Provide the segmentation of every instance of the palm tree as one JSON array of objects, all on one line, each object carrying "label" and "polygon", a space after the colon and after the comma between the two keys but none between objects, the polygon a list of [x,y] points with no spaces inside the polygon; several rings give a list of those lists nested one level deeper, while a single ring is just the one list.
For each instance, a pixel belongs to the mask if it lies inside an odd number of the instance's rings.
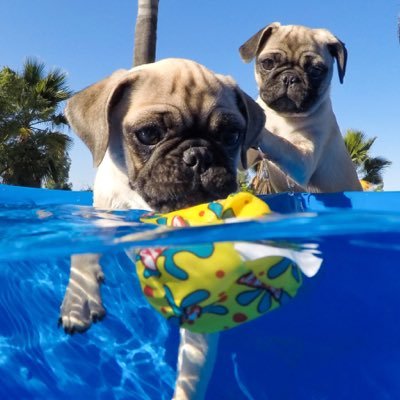
[{"label": "palm tree", "polygon": [[72,144],[71,138],[57,129],[67,124],[63,115],[59,110],[61,103],[67,99],[71,93],[67,86],[65,73],[55,69],[45,74],[45,64],[29,58],[25,63],[21,72],[17,72],[7,67],[0,70],[0,182],[7,184],[36,187],[47,186],[54,188],[69,188],[68,177],[70,162],[68,151]]},{"label": "palm tree", "polygon": [[377,137],[370,138],[366,138],[366,135],[361,131],[349,129],[346,132],[344,136],[344,141],[359,176],[361,180],[373,185],[377,185],[383,188],[383,179],[382,177],[383,169],[392,164],[390,163],[392,162],[382,157],[371,157],[369,152]]},{"label": "palm tree", "polygon": [[134,59],[133,66],[137,66],[148,63],[151,63],[155,61],[156,51],[157,25],[159,0],[138,0],[138,11],[135,30]]}]

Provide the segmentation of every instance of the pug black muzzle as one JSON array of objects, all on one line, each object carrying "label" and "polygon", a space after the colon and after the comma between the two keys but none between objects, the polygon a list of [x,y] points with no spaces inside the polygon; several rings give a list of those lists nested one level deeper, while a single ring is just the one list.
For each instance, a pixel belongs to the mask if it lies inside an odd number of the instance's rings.
[{"label": "pug black muzzle", "polygon": [[315,70],[308,73],[299,68],[290,68],[266,70],[262,62],[257,62],[257,70],[262,78],[262,84],[260,88],[260,97],[270,108],[280,113],[303,113],[309,111],[316,103],[320,97],[319,89],[325,78],[323,70],[318,76]]},{"label": "pug black muzzle", "polygon": [[137,174],[135,178],[130,180],[133,189],[138,192],[153,209],[162,212],[166,212],[225,197],[237,189],[235,162],[235,157],[224,148],[209,140],[201,139],[188,139],[180,140],[176,139],[159,144]]}]

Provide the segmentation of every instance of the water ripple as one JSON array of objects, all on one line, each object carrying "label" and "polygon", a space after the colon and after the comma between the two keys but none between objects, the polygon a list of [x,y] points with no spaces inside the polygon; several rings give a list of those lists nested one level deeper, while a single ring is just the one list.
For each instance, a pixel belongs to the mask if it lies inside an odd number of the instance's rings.
[{"label": "water ripple", "polygon": [[166,342],[177,343],[177,332],[171,331],[164,320],[153,312],[141,294],[130,260],[122,254],[107,254],[104,260],[107,283],[103,292],[108,315],[102,323],[93,327],[84,335],[68,336],[56,326],[59,309],[68,276],[68,259],[56,259],[45,262],[24,262],[0,263],[0,316],[0,397],[5,398],[23,398],[25,393],[28,398],[66,399],[77,395],[81,398],[126,398],[127,393],[138,399],[166,399],[171,396],[175,374],[175,355],[166,358]]}]

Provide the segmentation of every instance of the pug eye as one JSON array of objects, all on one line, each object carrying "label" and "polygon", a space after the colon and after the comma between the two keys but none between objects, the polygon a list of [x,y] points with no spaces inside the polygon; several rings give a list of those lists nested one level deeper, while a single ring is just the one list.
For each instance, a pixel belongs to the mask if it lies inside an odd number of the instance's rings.
[{"label": "pug eye", "polygon": [[237,145],[241,136],[240,132],[234,131],[235,132],[229,131],[224,131],[219,134],[218,141],[223,145],[228,147],[232,147]]},{"label": "pug eye", "polygon": [[321,65],[318,65],[314,66],[310,66],[308,69],[308,73],[311,78],[318,78],[325,74],[326,70],[326,67]]},{"label": "pug eye", "polygon": [[135,134],[138,140],[143,144],[148,146],[153,145],[157,143],[161,140],[163,135],[161,130],[159,127],[155,126],[147,126],[149,127],[145,127],[141,128],[135,132]]},{"label": "pug eye", "polygon": [[275,60],[272,58],[265,58],[265,59],[261,61],[261,64],[262,68],[266,70],[270,70],[274,68],[275,64]]}]

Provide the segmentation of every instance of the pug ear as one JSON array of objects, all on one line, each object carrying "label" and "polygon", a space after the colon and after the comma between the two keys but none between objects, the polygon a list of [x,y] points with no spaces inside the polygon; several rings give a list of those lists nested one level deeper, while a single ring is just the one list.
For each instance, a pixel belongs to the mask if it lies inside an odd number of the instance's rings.
[{"label": "pug ear", "polygon": [[246,131],[245,136],[242,141],[241,150],[241,163],[244,169],[247,169],[247,159],[246,155],[247,151],[250,147],[257,147],[259,142],[260,136],[263,131],[266,117],[264,111],[258,103],[243,91],[239,87],[236,82],[231,76],[216,74],[217,78],[224,84],[227,85],[235,91],[237,104],[246,121]]},{"label": "pug ear", "polygon": [[92,153],[94,165],[97,167],[103,159],[108,146],[110,133],[110,111],[115,101],[116,94],[123,83],[132,75],[126,70],[118,70],[110,76],[91,86],[79,92],[69,99],[65,111],[66,117],[70,125],[87,146]]},{"label": "pug ear", "polygon": [[266,27],[259,31],[249,39],[239,48],[239,52],[243,60],[247,63],[249,62],[258,55],[259,51],[267,41],[274,31],[282,25],[278,22],[274,22]]},{"label": "pug ear", "polygon": [[343,84],[346,69],[347,59],[347,50],[344,43],[334,36],[332,35],[333,36],[333,40],[332,41],[328,43],[328,48],[331,54],[336,60],[338,71],[340,83]]},{"label": "pug ear", "polygon": [[263,110],[252,98],[239,88],[237,87],[239,98],[242,105],[243,112],[246,119],[247,125],[246,134],[243,140],[241,150],[241,163],[243,168],[247,170],[247,151],[252,147],[257,147],[264,127],[266,118],[265,114]]}]

